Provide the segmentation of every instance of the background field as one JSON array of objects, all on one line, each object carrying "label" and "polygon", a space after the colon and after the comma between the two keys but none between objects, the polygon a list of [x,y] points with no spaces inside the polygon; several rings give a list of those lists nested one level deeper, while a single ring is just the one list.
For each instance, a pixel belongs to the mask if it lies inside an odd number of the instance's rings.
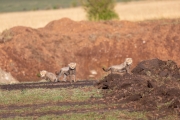
[{"label": "background field", "polygon": [[[57,9],[66,8],[80,6],[80,0],[50,0],[52,1],[46,0],[0,0],[0,13],[7,12],[24,11],[33,11],[40,10]],[[141,1],[139,0],[115,0],[118,2],[122,2],[137,1]]]},{"label": "background field", "polygon": [[[36,28],[43,27],[48,23],[51,21],[60,19],[64,17],[67,17],[71,19],[76,21],[87,20],[86,18],[86,14],[82,7],[77,7],[75,8],[71,8],[52,10],[41,10],[35,11],[21,12],[5,13],[1,13],[0,16],[0,23],[1,27],[0,28],[0,32],[1,32],[6,29],[8,29],[15,26],[26,26]],[[168,0],[163,0],[159,1],[155,0],[157,1],[140,1],[136,2],[118,3],[115,8],[115,9],[119,16],[121,21],[122,20],[138,21],[155,19],[174,18],[179,18],[180,16],[180,1],[178,0],[172,0],[174,1]],[[63,2],[65,4],[64,6],[71,4],[72,1],[68,0],[69,3]],[[57,2],[57,0],[52,0],[51,4],[52,3],[51,7],[53,7],[53,3]],[[1,0],[0,6],[3,10],[2,4],[2,0]],[[37,3],[33,2],[32,1],[32,6]],[[47,2],[43,2],[43,4],[47,4]],[[7,5],[3,2],[5,5],[3,6]]]},{"label": "background field", "polygon": [[1,13],[6,12],[24,11],[31,11],[40,10],[45,9],[43,10],[52,9],[64,8],[71,7],[73,5],[75,6],[76,3],[78,3],[77,0],[50,0],[52,1],[46,0],[29,0],[31,1],[25,0],[0,0],[0,11]]}]

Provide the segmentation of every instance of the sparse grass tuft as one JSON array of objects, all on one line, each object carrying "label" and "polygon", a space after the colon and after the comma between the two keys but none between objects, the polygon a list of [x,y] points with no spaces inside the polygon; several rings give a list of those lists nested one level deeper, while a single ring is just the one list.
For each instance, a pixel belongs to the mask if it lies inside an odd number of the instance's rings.
[{"label": "sparse grass tuft", "polygon": [[4,43],[11,40],[13,36],[13,32],[12,34],[11,30],[5,30],[1,33],[3,34],[0,34],[0,43]]}]

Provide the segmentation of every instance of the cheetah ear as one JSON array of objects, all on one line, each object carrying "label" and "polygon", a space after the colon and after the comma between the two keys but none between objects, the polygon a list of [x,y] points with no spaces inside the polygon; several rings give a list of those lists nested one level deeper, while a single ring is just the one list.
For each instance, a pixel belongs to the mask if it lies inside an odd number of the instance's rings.
[{"label": "cheetah ear", "polygon": [[45,74],[48,72],[46,70],[42,70],[41,72],[40,70],[40,74],[44,75]]}]

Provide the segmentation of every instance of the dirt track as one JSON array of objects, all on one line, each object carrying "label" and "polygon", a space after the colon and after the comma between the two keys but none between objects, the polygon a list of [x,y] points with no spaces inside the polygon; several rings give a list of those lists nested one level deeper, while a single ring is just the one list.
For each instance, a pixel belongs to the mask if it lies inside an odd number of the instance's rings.
[{"label": "dirt track", "polygon": [[65,88],[69,87],[74,88],[88,86],[92,86],[94,83],[94,81],[79,81],[75,83],[65,82],[48,82],[32,83],[25,83],[15,84],[9,85],[11,84],[5,85],[0,85],[0,89],[7,90],[19,90],[28,89],[43,88],[51,89],[56,88]]},{"label": "dirt track", "polygon": [[[43,103],[23,104],[24,105],[19,104],[1,105],[0,106],[2,112],[0,114],[0,118],[5,118],[3,119],[9,118],[7,119],[12,119],[16,117],[21,117],[25,118],[26,117],[30,117],[36,119],[36,118],[48,115],[56,115],[60,116],[65,114],[69,114],[74,113],[72,114],[83,113],[96,112],[100,114],[104,114],[104,112],[108,112],[109,110],[113,111],[114,110],[125,110],[123,109],[117,105],[115,106],[107,106],[107,101],[102,100],[104,99],[95,98],[93,97],[92,99],[84,102],[51,102]],[[90,81],[79,81],[75,83],[65,82],[59,82],[55,83],[51,82],[31,83],[24,83],[9,85],[0,85],[0,89],[3,90],[9,90],[7,91],[16,90],[32,89],[39,88],[49,89],[60,88],[66,88],[70,89],[79,87],[90,86],[94,85],[94,80],[92,81],[88,80]],[[39,109],[48,107],[49,108],[53,108],[57,107],[61,108],[61,106],[72,106],[70,107],[77,106],[81,107],[86,106],[90,106],[95,104],[102,105],[106,106],[101,108],[96,107],[88,108],[80,108],[82,109],[76,108],[64,110],[58,109],[58,110],[38,111]],[[24,110],[23,114],[19,114],[18,111],[22,111],[20,110]],[[33,109],[32,111],[28,111],[28,108],[29,109]],[[25,109],[27,109],[27,112],[26,110]]]},{"label": "dirt track", "polygon": [[[91,106],[92,104],[105,105],[106,105],[105,101],[99,100],[96,98],[98,100],[91,100],[83,102],[50,102],[44,103],[24,104],[23,105],[19,104],[15,105],[16,104],[6,105],[0,105],[1,111],[5,111],[0,114],[0,118],[8,118],[8,119],[17,117],[34,117],[36,118],[41,117],[47,115],[60,115],[74,113],[78,113],[95,112],[99,112],[99,113],[107,111],[110,109],[115,110],[121,109],[122,108],[112,107],[94,108],[89,108],[85,109],[85,108],[80,109],[64,110],[58,109],[60,110],[50,110],[45,112],[37,111],[36,110],[36,109],[40,109],[49,106],[47,107],[52,107],[71,106],[82,106],[87,105]],[[46,89],[63,88],[67,88],[69,89],[88,86],[93,86],[95,81],[93,80],[87,80],[85,81],[78,81],[74,83],[66,82],[56,82],[58,83],[52,82],[48,82],[30,83],[23,83],[15,84],[9,85],[11,84],[5,85],[0,85],[0,89],[3,91],[4,90],[9,90],[7,91],[15,90],[34,89],[41,88]],[[30,109],[28,108],[34,109],[34,111],[27,112],[27,111],[22,113],[24,114],[18,114],[20,113],[16,112],[15,111],[23,109]]]},{"label": "dirt track", "polygon": [[[22,114],[12,113],[7,112],[7,113],[0,114],[0,118],[13,118],[17,116],[22,117],[37,117],[37,118],[42,116],[49,115],[59,115],[59,116],[64,114],[77,113],[95,112],[96,112],[100,114],[104,114],[103,113],[110,110],[111,108],[111,111],[116,110],[125,110],[121,108],[117,106],[117,107],[112,106],[114,107],[112,107],[96,108],[86,109],[82,109],[66,110],[49,111],[45,112],[36,112],[34,111]],[[108,103],[103,103],[103,101],[98,101],[94,102],[88,101],[87,102],[83,102],[71,103],[65,102],[49,103],[41,104],[29,105],[21,106],[17,105],[13,106],[3,106],[2,105],[1,110],[7,110],[7,111],[11,109],[12,110],[20,109],[23,108],[23,109],[26,108],[34,108],[32,109],[40,108],[46,106],[52,107],[65,105],[72,106],[79,105],[77,106],[85,105],[100,104],[104,104],[104,105]]]}]

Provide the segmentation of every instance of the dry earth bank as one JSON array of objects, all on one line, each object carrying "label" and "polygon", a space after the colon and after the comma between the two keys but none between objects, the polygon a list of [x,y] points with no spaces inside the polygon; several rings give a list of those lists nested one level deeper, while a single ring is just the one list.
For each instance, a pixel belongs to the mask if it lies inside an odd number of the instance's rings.
[{"label": "dry earth bank", "polygon": [[141,22],[115,21],[97,22],[92,22],[86,21],[76,22],[71,20],[67,18],[64,18],[59,20],[53,21],[46,25],[44,28],[34,29],[27,27],[14,27],[2,33],[0,39],[1,37],[0,52],[1,56],[0,63],[0,67],[4,70],[11,73],[17,80],[22,81],[36,81],[40,79],[37,75],[40,70],[45,69],[52,72],[58,71],[62,67],[66,66],[70,62],[77,62],[77,79],[88,79],[93,76],[91,75],[93,70],[98,73],[92,79],[98,79],[102,77],[108,73],[102,72],[102,67],[107,67],[111,65],[122,63],[126,57],[132,57],[134,61],[132,67],[136,66],[139,62],[146,59],[157,58],[164,60],[174,60],[179,66],[180,62],[179,58],[180,44],[180,37],[179,33],[180,29],[180,19],[168,20],[147,21]]}]

